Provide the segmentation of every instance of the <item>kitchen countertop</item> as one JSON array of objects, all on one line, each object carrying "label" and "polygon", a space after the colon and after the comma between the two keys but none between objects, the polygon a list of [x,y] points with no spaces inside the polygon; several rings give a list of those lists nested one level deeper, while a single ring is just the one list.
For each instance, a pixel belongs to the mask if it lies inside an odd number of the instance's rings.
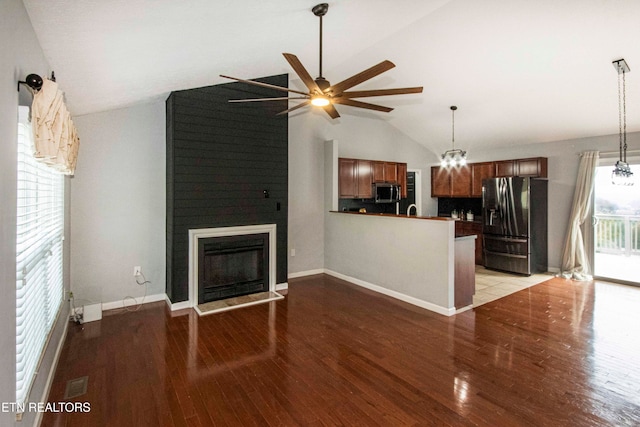
[{"label": "kitchen countertop", "polygon": [[378,213],[364,213],[348,211],[331,211],[329,212],[336,213],[367,216],[377,216],[402,218],[411,219],[430,220],[451,221],[455,221],[454,219],[445,217],[429,216],[408,216],[405,214],[400,214]]}]

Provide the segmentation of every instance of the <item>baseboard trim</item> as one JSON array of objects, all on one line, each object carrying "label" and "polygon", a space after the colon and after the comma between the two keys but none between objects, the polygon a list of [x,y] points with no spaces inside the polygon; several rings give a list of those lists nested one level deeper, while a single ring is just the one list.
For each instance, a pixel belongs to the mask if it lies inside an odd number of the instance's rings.
[{"label": "baseboard trim", "polygon": [[310,270],[292,273],[288,274],[288,278],[290,279],[302,277],[306,277],[307,276],[321,274],[326,272],[325,269],[313,269],[315,270]]},{"label": "baseboard trim", "polygon": [[288,289],[288,282],[283,282],[275,285],[275,291],[289,290]]},{"label": "baseboard trim", "polygon": [[122,300],[104,303],[102,303],[102,311],[123,308],[136,305],[162,301],[166,300],[166,294],[161,294],[147,295],[143,297],[128,297]]},{"label": "baseboard trim", "polygon": [[355,278],[327,269],[323,271],[329,275],[376,292],[383,294],[408,303],[437,313],[442,315],[449,316],[456,314],[456,309],[443,307],[408,295],[395,291]]}]

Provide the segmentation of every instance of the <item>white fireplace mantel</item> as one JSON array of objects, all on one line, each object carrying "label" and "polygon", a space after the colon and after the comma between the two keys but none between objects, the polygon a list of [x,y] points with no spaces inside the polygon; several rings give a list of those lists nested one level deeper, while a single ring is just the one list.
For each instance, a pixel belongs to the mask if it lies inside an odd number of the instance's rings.
[{"label": "white fireplace mantel", "polygon": [[270,292],[276,292],[276,224],[261,224],[259,225],[222,227],[201,229],[189,229],[189,269],[188,273],[189,291],[188,307],[198,307],[198,239],[269,233],[269,255],[268,259],[269,279],[268,287]]}]

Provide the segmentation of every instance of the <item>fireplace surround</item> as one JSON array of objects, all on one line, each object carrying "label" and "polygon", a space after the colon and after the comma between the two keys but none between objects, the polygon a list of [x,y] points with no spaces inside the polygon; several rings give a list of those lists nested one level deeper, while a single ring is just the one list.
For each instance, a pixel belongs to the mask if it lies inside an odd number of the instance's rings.
[{"label": "fireplace surround", "polygon": [[[262,224],[260,225],[240,226],[194,229],[189,229],[189,306],[196,308],[199,314],[204,314],[198,310],[198,305],[208,302],[198,297],[204,292],[200,292],[201,285],[206,288],[212,275],[217,276],[219,284],[213,286],[214,300],[228,297],[226,293],[231,282],[238,281],[243,289],[234,296],[263,291],[256,288],[264,280],[264,291],[276,293],[276,242],[277,228],[276,224]],[[220,258],[207,261],[213,264],[214,273],[204,278],[200,271],[200,263],[207,258],[200,253],[200,248],[205,248],[209,245],[210,251],[219,252]],[[239,264],[247,262],[264,271],[255,273],[237,273]],[[262,245],[261,241],[265,242],[264,249],[257,249]]]}]

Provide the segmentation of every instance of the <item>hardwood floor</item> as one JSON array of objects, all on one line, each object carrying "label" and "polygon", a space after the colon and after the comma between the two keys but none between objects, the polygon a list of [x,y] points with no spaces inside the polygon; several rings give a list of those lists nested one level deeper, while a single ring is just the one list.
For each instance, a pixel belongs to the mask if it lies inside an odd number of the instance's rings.
[{"label": "hardwood floor", "polygon": [[163,303],[149,303],[136,312],[106,313],[101,321],[80,326],[71,324],[50,395],[50,402],[62,402],[66,381],[89,375],[88,393],[72,400],[91,403],[90,413],[46,413],[41,426],[175,426],[328,425],[573,426],[640,425],[640,289],[602,283],[580,283],[556,278],[449,318],[357,287],[326,275],[291,280],[286,299],[199,318],[191,309],[170,313]]}]

